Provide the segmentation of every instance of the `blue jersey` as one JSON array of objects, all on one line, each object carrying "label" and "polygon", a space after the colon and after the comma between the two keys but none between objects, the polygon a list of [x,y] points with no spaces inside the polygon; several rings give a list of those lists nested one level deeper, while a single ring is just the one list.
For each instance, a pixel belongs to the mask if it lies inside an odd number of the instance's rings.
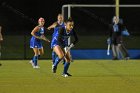
[{"label": "blue jersey", "polygon": [[55,34],[56,34],[58,26],[59,27],[65,27],[65,26],[64,22],[60,24],[60,23],[57,22],[57,24],[55,28],[54,27],[54,31],[52,36],[53,38]]},{"label": "blue jersey", "polygon": [[55,32],[53,36],[53,38],[51,44],[51,48],[52,48],[57,45],[61,46],[63,48],[67,46],[68,46],[68,39],[70,36],[74,36],[75,40],[73,43],[75,43],[73,44],[77,43],[78,39],[77,35],[74,30],[71,30],[69,33],[67,32],[65,27],[57,27],[56,29],[55,27]]},{"label": "blue jersey", "polygon": [[64,27],[65,26],[64,22],[60,23],[58,21],[56,27]]},{"label": "blue jersey", "polygon": [[[42,40],[38,39],[33,36],[32,36],[30,40],[30,48],[42,48],[43,47],[42,44]],[[40,27],[39,31],[36,32],[35,35],[41,37],[43,34],[44,36],[44,27]]]}]

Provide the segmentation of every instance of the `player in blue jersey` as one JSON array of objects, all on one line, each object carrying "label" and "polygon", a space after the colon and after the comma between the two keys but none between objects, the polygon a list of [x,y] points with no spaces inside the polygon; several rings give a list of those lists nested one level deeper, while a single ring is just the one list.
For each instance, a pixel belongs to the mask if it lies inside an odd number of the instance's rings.
[{"label": "player in blue jersey", "polygon": [[[70,50],[70,48],[74,46],[78,41],[78,38],[76,33],[73,29],[74,25],[74,23],[72,19],[68,19],[66,22],[66,23],[65,27],[58,27],[54,30],[57,32],[53,35],[52,43],[51,41],[51,47],[53,50],[53,51],[59,56],[55,58],[55,62],[52,67],[53,74],[54,73],[56,73],[57,66],[59,62],[63,59],[67,60],[66,61],[64,65],[64,70],[62,76],[66,77],[71,76],[68,72],[68,70],[70,63],[70,57],[69,53],[70,54],[68,50]],[[74,40],[75,38],[74,42],[72,42],[69,46],[68,43],[68,39],[70,36],[74,36]],[[64,48],[67,47],[66,51],[65,52]]]},{"label": "player in blue jersey", "polygon": [[57,21],[55,22],[47,28],[49,30],[54,29],[56,27],[60,27],[63,26],[61,27],[65,26],[64,20],[63,19],[63,15],[62,14],[58,14],[57,19]]},{"label": "player in blue jersey", "polygon": [[32,48],[34,52],[34,55],[32,63],[33,62],[32,64],[33,68],[39,68],[38,63],[38,57],[40,53],[40,55],[44,54],[44,50],[42,44],[42,40],[49,42],[50,42],[44,35],[44,26],[45,22],[44,18],[39,18],[38,22],[38,26],[37,26],[32,30],[31,34],[32,36],[30,40],[30,48]]},{"label": "player in blue jersey", "polygon": [[[55,22],[46,29],[50,30],[53,29],[54,31],[52,36],[53,38],[53,34],[54,36],[56,32],[55,28],[58,27],[64,27],[65,25],[63,18],[63,15],[62,14],[58,14],[57,19],[57,21]],[[52,52],[52,63],[56,62],[55,61],[55,58],[58,56],[56,54],[53,50]]]}]

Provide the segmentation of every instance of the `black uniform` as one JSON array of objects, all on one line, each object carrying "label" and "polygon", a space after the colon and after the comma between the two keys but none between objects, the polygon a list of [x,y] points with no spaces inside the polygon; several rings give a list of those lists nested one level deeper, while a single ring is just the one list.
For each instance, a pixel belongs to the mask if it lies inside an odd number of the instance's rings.
[{"label": "black uniform", "polygon": [[128,59],[129,55],[123,43],[123,39],[122,41],[123,35],[122,37],[122,32],[125,28],[125,26],[123,24],[119,23],[117,24],[113,24],[111,25],[111,29],[110,33],[111,43],[113,55],[113,59],[119,59],[120,57],[120,53],[122,57],[123,58],[124,58]]}]

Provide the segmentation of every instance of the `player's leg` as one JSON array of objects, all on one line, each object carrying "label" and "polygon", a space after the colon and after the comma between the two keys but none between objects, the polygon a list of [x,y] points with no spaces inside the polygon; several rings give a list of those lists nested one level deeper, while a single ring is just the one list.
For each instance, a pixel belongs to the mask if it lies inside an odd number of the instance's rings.
[{"label": "player's leg", "polygon": [[112,48],[113,60],[118,60],[118,46],[113,44],[112,43]]},{"label": "player's leg", "polygon": [[37,48],[33,48],[34,54],[33,60],[34,64],[34,68],[38,68],[38,59],[39,49]]},{"label": "player's leg", "polygon": [[40,48],[39,49],[38,57],[41,57],[39,56],[44,55],[44,48],[42,47]]},{"label": "player's leg", "polygon": [[52,68],[53,73],[56,73],[57,66],[59,62],[63,59],[64,55],[64,53],[62,49],[58,44],[57,46],[55,46],[53,47],[53,51],[58,55],[55,59],[55,61]]},{"label": "player's leg", "polygon": [[119,47],[119,49],[123,58],[125,59],[129,59],[129,55],[127,50],[123,44],[120,44]]},{"label": "player's leg", "polygon": [[118,45],[116,47],[117,58],[120,59],[120,53]]},{"label": "player's leg", "polygon": [[[38,58],[40,58],[40,56],[44,54],[44,49],[42,48],[44,47],[40,48],[38,54]],[[33,61],[34,57],[30,60],[30,63],[35,63]]]},{"label": "player's leg", "polygon": [[124,52],[125,58],[126,59],[130,59],[130,56],[125,46],[123,45],[125,44],[122,44],[122,48]]},{"label": "player's leg", "polygon": [[56,54],[53,50],[52,52],[52,64],[56,63],[55,62]]},{"label": "player's leg", "polygon": [[71,56],[69,51],[68,51],[65,57],[66,63],[65,61],[64,68],[62,76],[67,77],[68,76],[72,76],[72,75],[68,73],[69,65],[70,67],[71,57],[70,59]]},{"label": "player's leg", "polygon": [[[44,54],[44,50],[42,46],[41,48],[38,49],[37,47],[37,50],[35,48],[34,51],[35,55],[36,55],[35,51],[36,53],[37,51],[37,55],[38,56],[34,56],[32,59],[32,63],[33,62],[35,67],[33,68],[40,68],[38,65],[38,60],[41,54],[42,56]],[[36,60],[37,58],[37,62]]]},{"label": "player's leg", "polygon": [[118,59],[117,54],[117,50],[116,45],[117,47],[117,41],[115,37],[114,37],[110,40],[112,40],[112,45],[111,43],[112,51],[113,58],[111,59],[116,60]]}]

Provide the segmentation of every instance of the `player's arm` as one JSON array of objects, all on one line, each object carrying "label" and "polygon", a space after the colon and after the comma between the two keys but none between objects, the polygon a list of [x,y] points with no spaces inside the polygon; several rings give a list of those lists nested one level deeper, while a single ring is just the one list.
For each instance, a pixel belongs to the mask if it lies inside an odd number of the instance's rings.
[{"label": "player's arm", "polygon": [[38,39],[42,39],[42,38],[34,34],[39,31],[40,27],[37,26],[32,30],[31,35]]},{"label": "player's arm", "polygon": [[129,36],[130,34],[127,29],[125,25],[122,25],[121,28],[121,32],[122,36]]},{"label": "player's arm", "polygon": [[49,30],[50,30],[56,27],[57,26],[57,22],[54,23],[47,28]]}]

